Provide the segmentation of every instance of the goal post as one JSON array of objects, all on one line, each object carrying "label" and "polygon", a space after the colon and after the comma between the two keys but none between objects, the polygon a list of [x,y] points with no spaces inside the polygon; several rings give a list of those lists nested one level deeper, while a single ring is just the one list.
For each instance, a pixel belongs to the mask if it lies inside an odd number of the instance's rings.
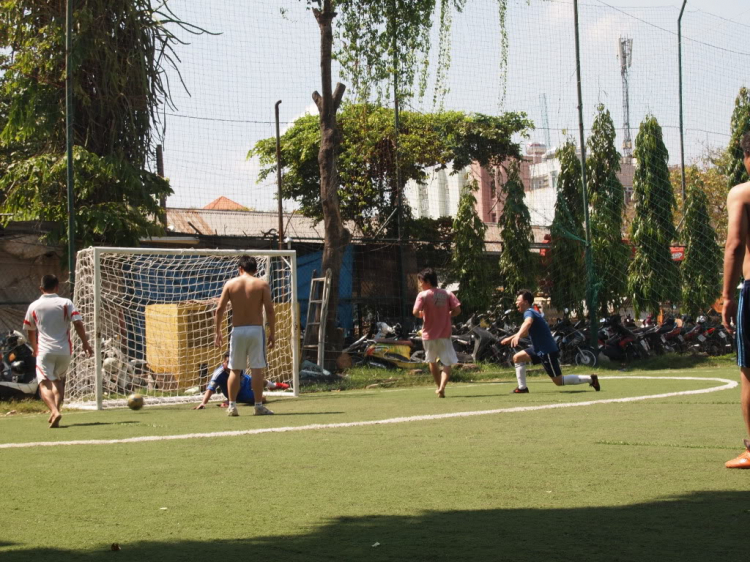
[{"label": "goal post", "polygon": [[124,406],[128,395],[134,392],[142,394],[148,404],[200,401],[213,370],[222,362],[224,353],[228,350],[231,321],[231,304],[223,324],[224,349],[215,348],[215,314],[224,283],[237,275],[240,256],[247,255],[254,257],[258,265],[257,276],[270,284],[276,319],[275,346],[267,352],[266,380],[290,384],[287,391],[267,390],[266,394],[292,396],[299,395],[299,315],[296,285],[296,252],[289,250],[219,250],[92,247],[78,252],[73,300],[82,317],[94,354],[89,358],[83,354],[80,340],[75,340],[72,360],[67,377],[66,393],[71,407],[98,409]]}]

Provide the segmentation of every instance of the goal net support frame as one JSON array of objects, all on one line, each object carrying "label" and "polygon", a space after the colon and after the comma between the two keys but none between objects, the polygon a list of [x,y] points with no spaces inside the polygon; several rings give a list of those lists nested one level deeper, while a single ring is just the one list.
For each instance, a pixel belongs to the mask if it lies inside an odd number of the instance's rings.
[{"label": "goal net support frame", "polygon": [[199,401],[202,397],[208,380],[228,349],[231,320],[231,304],[224,319],[224,349],[215,348],[215,313],[224,283],[238,274],[238,261],[243,254],[256,258],[258,265],[257,276],[270,284],[276,319],[275,346],[267,352],[266,381],[289,383],[290,387],[287,391],[265,390],[264,395],[299,396],[300,327],[297,288],[296,252],[292,250],[226,250],[92,247],[78,252],[73,300],[82,317],[89,341],[94,350],[93,357],[85,357],[80,339],[75,338],[71,365],[67,374],[66,394],[71,408],[98,409],[126,406],[126,395],[135,392],[142,394],[147,404],[164,404]]}]

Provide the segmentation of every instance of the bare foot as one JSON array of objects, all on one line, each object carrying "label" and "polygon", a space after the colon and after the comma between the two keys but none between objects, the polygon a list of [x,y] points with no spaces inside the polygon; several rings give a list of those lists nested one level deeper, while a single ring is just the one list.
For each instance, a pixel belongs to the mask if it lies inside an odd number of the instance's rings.
[{"label": "bare foot", "polygon": [[59,413],[58,413],[51,419],[50,428],[59,428],[59,424],[62,417],[63,416]]},{"label": "bare foot", "polygon": [[443,389],[438,389],[437,391],[436,389],[436,394],[437,394],[439,398],[445,398],[445,390]]},{"label": "bare foot", "polygon": [[54,415],[51,411],[50,414],[48,418],[48,423],[51,423],[54,417]]}]

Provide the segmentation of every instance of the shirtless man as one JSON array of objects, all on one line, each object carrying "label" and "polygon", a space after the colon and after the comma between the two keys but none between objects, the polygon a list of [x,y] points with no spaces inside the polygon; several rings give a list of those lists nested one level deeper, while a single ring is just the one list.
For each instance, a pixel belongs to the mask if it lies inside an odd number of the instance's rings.
[{"label": "shirtless man", "polygon": [[[741,406],[748,436],[750,438],[750,239],[748,239],[748,228],[750,209],[750,181],[734,186],[730,191],[727,198],[728,226],[724,258],[723,304],[722,321],[725,328],[732,334],[736,328],[738,363],[740,368],[741,388]],[[750,439],[744,439],[745,450],[736,458],[725,463],[726,468],[750,468]],[[744,166],[750,175],[750,133],[746,133],[741,141],[744,157]],[[740,273],[744,280],[739,299],[739,311],[736,299],[736,289]]]},{"label": "shirtless man", "polygon": [[28,338],[36,358],[36,367],[41,397],[50,410],[50,428],[58,428],[62,416],[60,412],[64,401],[65,389],[65,376],[72,357],[72,343],[70,339],[70,327],[71,321],[82,343],[82,347],[88,356],[92,356],[93,351],[88,341],[81,316],[69,299],[60,297],[56,294],[59,286],[58,278],[54,275],[46,275],[42,277],[40,289],[43,295],[30,305],[24,320],[24,328],[28,333]]},{"label": "shirtless man", "polygon": [[[251,371],[252,386],[255,402],[255,415],[268,415],[274,413],[263,405],[264,371],[267,365],[265,348],[267,343],[269,349],[274,346],[275,332],[275,317],[270,288],[266,281],[254,277],[257,270],[256,260],[249,256],[242,256],[239,261],[239,275],[226,283],[223,289],[215,317],[215,346],[223,348],[222,326],[227,304],[231,302],[233,328],[230,336],[228,394],[229,404],[227,410],[227,416],[239,416],[236,403],[243,371],[249,363]],[[265,310],[269,332],[266,336],[263,324],[263,310]]]}]

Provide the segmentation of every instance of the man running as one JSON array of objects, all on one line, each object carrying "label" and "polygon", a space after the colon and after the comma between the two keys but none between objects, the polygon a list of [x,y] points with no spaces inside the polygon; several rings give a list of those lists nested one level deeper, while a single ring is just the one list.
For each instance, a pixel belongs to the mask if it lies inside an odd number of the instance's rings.
[{"label": "man running", "polygon": [[66,371],[71,361],[73,348],[70,338],[70,323],[72,322],[76,332],[81,340],[83,349],[88,356],[93,356],[93,351],[88,341],[80,313],[75,308],[71,300],[57,296],[59,281],[55,275],[46,275],[42,277],[40,289],[43,295],[29,306],[24,321],[24,328],[28,333],[28,338],[36,358],[36,367],[41,397],[50,410],[49,428],[58,428],[62,416],[60,412],[64,401]]},{"label": "man running", "polygon": [[[728,222],[727,237],[725,246],[724,265],[722,324],[731,334],[736,330],[738,361],[741,383],[741,407],[748,437],[750,437],[750,242],[748,236],[748,228],[750,209],[750,181],[735,186],[730,190],[727,200]],[[726,468],[750,468],[750,439],[744,439],[745,450],[737,457],[725,463]],[[746,133],[741,140],[744,158],[743,162],[746,170],[750,175],[750,133]],[[739,299],[739,309],[736,300],[736,287],[741,273],[744,280]]]},{"label": "man running", "polygon": [[567,375],[563,376],[559,362],[559,351],[547,323],[538,311],[532,308],[534,299],[530,291],[524,289],[517,292],[516,307],[523,315],[524,321],[519,330],[515,335],[504,338],[501,342],[504,345],[509,344],[514,347],[518,346],[520,339],[530,335],[532,347],[517,353],[513,356],[518,384],[513,393],[530,393],[526,383],[526,366],[529,361],[535,364],[541,363],[554,384],[558,386],[583,384],[587,383],[597,391],[601,391],[597,375]]},{"label": "man running", "polygon": [[[230,337],[229,359],[228,400],[227,416],[239,416],[236,405],[243,370],[249,365],[251,370],[252,386],[255,402],[255,415],[269,415],[274,413],[263,405],[264,371],[267,365],[266,358],[266,338],[269,349],[274,347],[275,333],[275,316],[270,287],[264,280],[256,278],[257,266],[255,258],[245,255],[239,259],[239,275],[226,283],[221,295],[215,317],[215,346],[222,348],[223,344],[222,326],[225,312],[228,304],[232,304],[232,331]],[[268,326],[267,336],[263,324],[263,313],[265,309]]]}]

